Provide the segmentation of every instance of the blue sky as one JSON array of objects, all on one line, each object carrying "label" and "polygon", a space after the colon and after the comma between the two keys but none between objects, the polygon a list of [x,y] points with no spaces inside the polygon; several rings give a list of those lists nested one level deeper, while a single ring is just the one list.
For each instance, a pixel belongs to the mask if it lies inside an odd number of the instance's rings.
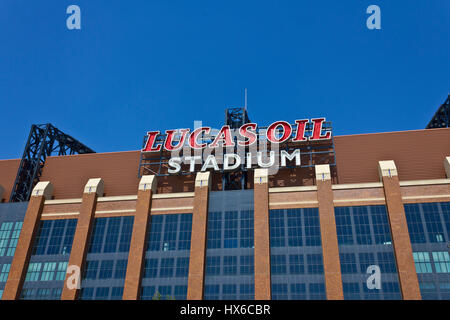
[{"label": "blue sky", "polygon": [[[99,152],[138,150],[146,131],[193,127],[194,119],[217,128],[223,124],[225,107],[244,105],[244,88],[248,88],[248,107],[251,120],[265,126],[275,121],[323,116],[332,121],[335,135],[423,129],[450,91],[450,0],[378,0],[236,1],[74,0],[0,0],[0,159],[21,158],[31,124],[49,122]],[[66,26],[66,7],[76,3],[81,9],[81,30],[68,30]],[[366,26],[366,8],[373,3],[381,8],[381,30],[369,30]]]}]

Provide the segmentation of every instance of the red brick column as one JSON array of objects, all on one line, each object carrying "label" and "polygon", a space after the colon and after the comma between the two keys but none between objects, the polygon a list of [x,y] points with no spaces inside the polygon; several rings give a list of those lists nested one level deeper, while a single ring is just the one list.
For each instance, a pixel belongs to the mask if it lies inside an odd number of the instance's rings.
[{"label": "red brick column", "polygon": [[[88,248],[90,235],[95,213],[98,196],[103,196],[103,180],[98,178],[96,179],[90,179],[86,185],[84,191],[82,198],[82,202],[75,232],[70,256],[68,266],[68,270],[62,292],[61,300],[76,300],[79,294],[84,266]],[[79,268],[79,277],[74,278],[75,274],[71,272],[71,267]],[[70,282],[71,287],[67,286]]]},{"label": "red brick column", "polygon": [[35,187],[32,192],[18,241],[8,277],[3,294],[2,300],[14,300],[19,299],[26,274],[28,270],[28,265],[32,250],[33,243],[38,229],[45,200],[51,198],[53,191],[53,187],[50,182],[39,182]]},{"label": "red brick column", "polygon": [[4,193],[4,189],[0,184],[0,203],[1,203],[3,198],[2,198]]},{"label": "red brick column", "polygon": [[203,298],[204,284],[205,259],[206,253],[206,238],[208,213],[209,193],[211,181],[210,172],[199,172],[196,177],[195,184],[195,190],[193,216],[192,222],[191,243],[189,265],[188,287],[187,298],[189,300],[200,300]]},{"label": "red brick column", "polygon": [[394,161],[390,161],[379,161],[379,171],[380,177],[383,183],[386,202],[391,232],[394,251],[396,259],[400,285],[401,292],[404,300],[421,300],[421,295],[415,267],[409,233],[403,204],[401,194],[397,170]]},{"label": "red brick column", "polygon": [[316,176],[317,192],[322,247],[323,253],[323,260],[327,300],[340,300],[344,299],[341,273],[339,252],[336,227],[334,209],[333,196],[330,169],[329,165],[315,165]]},{"label": "red brick column", "polygon": [[268,169],[255,169],[254,174],[254,255],[255,291],[255,300],[271,300],[271,275],[270,252],[269,218],[269,197],[268,174]]},{"label": "red brick column", "polygon": [[152,196],[156,191],[156,177],[153,175],[148,175],[141,178],[138,191],[138,196],[131,240],[127,268],[123,296],[123,300],[138,300],[140,296],[140,286],[144,265],[146,246],[145,248],[150,215]]}]

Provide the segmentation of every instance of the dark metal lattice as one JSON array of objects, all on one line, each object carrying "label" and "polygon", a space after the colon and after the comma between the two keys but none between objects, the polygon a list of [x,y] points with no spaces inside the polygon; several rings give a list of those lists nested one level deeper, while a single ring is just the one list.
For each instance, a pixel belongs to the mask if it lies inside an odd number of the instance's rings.
[{"label": "dark metal lattice", "polygon": [[[222,172],[223,190],[239,190],[246,189],[248,180],[247,171],[244,164],[241,165],[241,170],[237,171],[229,172]],[[225,112],[225,124],[230,126],[231,129],[239,129],[243,125],[250,122],[246,108],[227,108]],[[237,141],[235,141],[236,147],[237,145]]]},{"label": "dark metal lattice", "polygon": [[47,157],[53,155],[59,155],[57,156],[67,155],[93,153],[95,152],[77,140],[66,134],[50,124],[44,124],[40,125],[32,125],[25,149],[21,161],[10,198],[9,202],[20,202],[29,200],[32,190],[39,180]]},{"label": "dark metal lattice", "polygon": [[450,94],[447,99],[439,108],[436,112],[431,120],[426,127],[426,129],[437,128],[445,128],[449,127],[450,117]]}]

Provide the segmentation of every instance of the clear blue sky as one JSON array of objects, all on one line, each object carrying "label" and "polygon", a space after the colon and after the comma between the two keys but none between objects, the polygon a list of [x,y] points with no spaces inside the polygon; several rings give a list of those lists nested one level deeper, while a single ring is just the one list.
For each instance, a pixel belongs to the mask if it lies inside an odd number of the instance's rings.
[{"label": "clear blue sky", "polygon": [[[335,135],[423,129],[450,91],[450,0],[325,0],[259,1],[113,0],[0,0],[0,159],[21,158],[31,124],[49,122],[99,152],[138,150],[146,131],[193,127],[193,120],[199,120],[216,128],[222,125],[226,106],[243,106],[244,88],[248,88],[248,107],[251,120],[261,125],[267,125],[274,121],[323,116],[332,121]],[[367,30],[365,9],[373,3],[381,7],[381,30]],[[68,30],[66,26],[66,9],[71,3],[81,7],[81,30]]]}]

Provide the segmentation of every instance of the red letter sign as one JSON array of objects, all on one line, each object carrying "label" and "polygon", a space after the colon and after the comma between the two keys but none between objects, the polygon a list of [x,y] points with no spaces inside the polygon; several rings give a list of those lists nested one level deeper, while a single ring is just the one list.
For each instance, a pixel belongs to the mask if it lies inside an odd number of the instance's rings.
[{"label": "red letter sign", "polygon": [[181,135],[181,137],[176,146],[171,145],[173,144],[174,133],[178,131],[179,130],[166,130],[166,134],[167,134],[164,146],[165,150],[170,151],[174,151],[180,149],[184,144],[187,133],[191,130],[188,129],[180,129]]},{"label": "red letter sign", "polygon": [[[268,127],[267,132],[266,134],[269,141],[273,143],[281,143],[287,140],[291,136],[292,130],[292,129],[289,123],[285,121],[278,121],[273,123]],[[284,127],[283,128],[283,133],[282,137],[278,139],[276,136],[276,128],[280,126]]]},{"label": "red letter sign", "polygon": [[256,130],[258,124],[254,123],[248,123],[243,125],[242,125],[239,130],[239,134],[243,137],[249,139],[246,141],[238,141],[238,145],[243,146],[249,146],[256,142],[257,138],[257,136],[255,132],[251,131],[249,131],[249,129]]},{"label": "red letter sign", "polygon": [[312,119],[310,120],[314,123],[314,127],[312,136],[310,138],[311,141],[315,140],[330,139],[331,137],[331,131],[327,131],[326,130],[325,135],[320,134],[322,133],[322,125],[325,120],[325,118],[315,118],[317,119]]},{"label": "red letter sign", "polygon": [[296,142],[303,141],[307,141],[307,137],[306,139],[305,134],[306,124],[310,121],[307,119],[303,119],[305,120],[295,120],[296,125],[297,123],[296,137],[291,141]]},{"label": "red letter sign", "polygon": [[224,141],[223,146],[226,147],[230,146],[230,147],[235,145],[235,143],[233,142],[231,133],[229,125],[224,125],[214,140],[208,147],[213,148],[218,147],[220,141]]},{"label": "red letter sign", "polygon": [[161,150],[161,144],[160,144],[155,147],[154,146],[155,141],[158,134],[159,136],[160,132],[161,131],[150,131],[152,132],[147,132],[147,136],[148,136],[145,146],[141,151],[144,152],[156,152]]},{"label": "red letter sign", "polygon": [[210,132],[211,128],[209,127],[202,127],[195,129],[191,134],[189,140],[189,144],[191,148],[196,149],[203,149],[207,145],[206,143],[198,144],[197,139],[201,132],[205,132],[207,134]]}]

